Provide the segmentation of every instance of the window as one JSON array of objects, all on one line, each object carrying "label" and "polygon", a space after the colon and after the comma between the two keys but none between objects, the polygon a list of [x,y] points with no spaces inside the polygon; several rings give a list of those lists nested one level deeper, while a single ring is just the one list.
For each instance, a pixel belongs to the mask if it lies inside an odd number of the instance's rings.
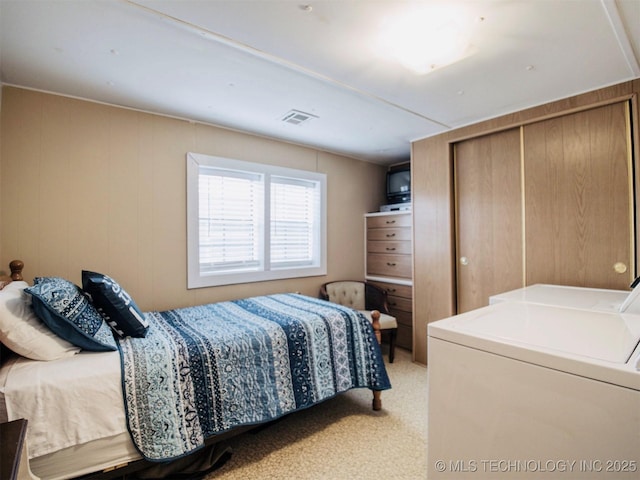
[{"label": "window", "polygon": [[187,157],[188,283],[188,288],[193,288],[326,274],[326,175],[318,173],[189,153]]}]

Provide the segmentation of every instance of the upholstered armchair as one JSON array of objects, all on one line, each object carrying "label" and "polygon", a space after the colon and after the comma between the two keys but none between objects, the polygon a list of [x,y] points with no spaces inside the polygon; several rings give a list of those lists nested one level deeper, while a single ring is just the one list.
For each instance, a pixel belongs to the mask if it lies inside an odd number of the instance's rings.
[{"label": "upholstered armchair", "polygon": [[381,333],[389,335],[389,362],[392,363],[394,359],[396,337],[397,335],[397,321],[395,317],[391,316],[389,311],[386,292],[382,289],[372,284],[362,281],[333,281],[322,285],[320,291],[320,297],[331,302],[350,307],[361,312],[371,321],[371,310],[377,310],[381,313],[379,318]]}]

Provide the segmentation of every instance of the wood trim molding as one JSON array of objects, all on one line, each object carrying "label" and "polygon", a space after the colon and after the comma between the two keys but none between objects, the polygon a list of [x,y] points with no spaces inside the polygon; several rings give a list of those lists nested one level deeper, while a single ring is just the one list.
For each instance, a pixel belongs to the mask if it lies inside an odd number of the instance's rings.
[{"label": "wood trim molding", "polygon": [[476,137],[523,126],[529,124],[599,107],[633,99],[637,96],[637,92],[633,90],[633,82],[625,82],[624,84],[608,87],[566,99],[555,101],[550,103],[505,115],[453,130],[440,135],[446,135],[450,144]]}]

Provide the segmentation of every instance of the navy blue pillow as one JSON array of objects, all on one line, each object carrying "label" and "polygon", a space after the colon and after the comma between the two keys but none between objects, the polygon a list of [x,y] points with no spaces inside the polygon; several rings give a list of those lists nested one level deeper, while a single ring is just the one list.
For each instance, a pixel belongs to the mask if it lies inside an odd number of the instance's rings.
[{"label": "navy blue pillow", "polygon": [[114,280],[109,276],[99,273],[83,270],[82,275],[83,290],[89,294],[94,305],[109,325],[121,337],[145,337],[149,325],[141,311],[129,294]]},{"label": "navy blue pillow", "polygon": [[57,277],[36,277],[32,287],[27,287],[24,291],[32,295],[32,307],[34,312],[55,334],[73,344],[84,349],[94,351],[105,351],[116,350],[116,344],[111,330],[97,310],[91,304],[80,288],[67,280]]}]

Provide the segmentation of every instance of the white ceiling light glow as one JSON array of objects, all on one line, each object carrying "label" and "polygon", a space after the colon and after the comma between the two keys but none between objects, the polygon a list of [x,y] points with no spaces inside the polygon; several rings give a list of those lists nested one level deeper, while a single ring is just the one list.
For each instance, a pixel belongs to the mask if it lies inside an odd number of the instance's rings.
[{"label": "white ceiling light glow", "polygon": [[381,30],[381,34],[378,45],[381,52],[387,57],[393,58],[407,68],[418,74],[425,74],[463,59],[475,53],[475,49],[470,43],[470,35],[471,27],[459,10],[451,8],[446,5],[433,5],[428,8],[417,11],[406,12],[388,20]]}]

